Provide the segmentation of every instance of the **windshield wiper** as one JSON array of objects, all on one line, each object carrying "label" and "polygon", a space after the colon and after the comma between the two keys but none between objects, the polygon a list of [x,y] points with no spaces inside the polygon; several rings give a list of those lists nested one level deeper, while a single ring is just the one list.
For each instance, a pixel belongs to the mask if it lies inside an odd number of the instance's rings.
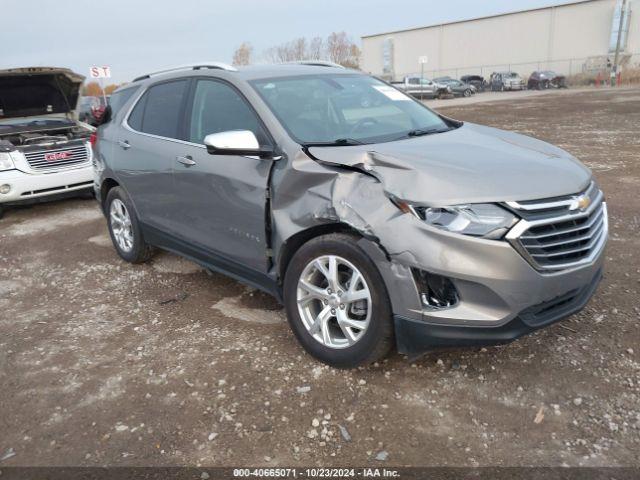
[{"label": "windshield wiper", "polygon": [[451,129],[448,128],[433,128],[429,129],[417,129],[411,130],[405,134],[409,137],[414,137],[428,135],[438,133],[442,133],[447,131]]},{"label": "windshield wiper", "polygon": [[407,132],[401,136],[392,140],[393,141],[403,140],[403,139],[415,137],[447,132],[453,128],[432,128],[428,129],[424,129],[417,129],[411,130]]},{"label": "windshield wiper", "polygon": [[351,138],[340,138],[335,140],[326,142],[313,142],[305,143],[304,146],[307,147],[332,146],[346,146],[363,145],[364,142]]}]

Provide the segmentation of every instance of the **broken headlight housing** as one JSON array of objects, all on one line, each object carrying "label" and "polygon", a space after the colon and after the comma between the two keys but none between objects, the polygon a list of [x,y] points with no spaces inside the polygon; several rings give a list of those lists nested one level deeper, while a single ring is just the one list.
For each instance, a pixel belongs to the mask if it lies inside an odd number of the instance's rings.
[{"label": "broken headlight housing", "polygon": [[412,214],[432,226],[450,232],[496,240],[503,238],[506,233],[518,220],[514,214],[494,204],[471,204],[440,207],[432,207],[414,206],[403,202],[395,201],[396,205],[403,211]]}]

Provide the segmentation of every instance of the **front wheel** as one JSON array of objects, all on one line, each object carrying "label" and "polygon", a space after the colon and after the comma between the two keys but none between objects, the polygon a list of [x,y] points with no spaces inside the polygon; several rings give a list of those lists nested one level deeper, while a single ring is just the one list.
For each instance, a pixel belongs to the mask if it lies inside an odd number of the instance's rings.
[{"label": "front wheel", "polygon": [[351,368],[371,363],[387,355],[393,344],[393,327],[391,306],[383,279],[373,262],[357,244],[357,237],[344,234],[332,234],[313,239],[299,249],[292,259],[287,269],[284,285],[284,298],[288,321],[296,337],[308,353],[327,364],[340,368]]},{"label": "front wheel", "polygon": [[464,91],[463,95],[466,97],[470,97],[472,93],[470,89],[468,89]]}]

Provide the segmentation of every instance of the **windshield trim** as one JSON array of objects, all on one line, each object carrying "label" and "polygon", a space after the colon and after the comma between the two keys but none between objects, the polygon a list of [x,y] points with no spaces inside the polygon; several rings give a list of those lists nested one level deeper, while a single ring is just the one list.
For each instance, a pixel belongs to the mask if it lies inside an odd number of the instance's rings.
[{"label": "windshield trim", "polygon": [[305,148],[308,146],[319,147],[344,147],[353,146],[372,145],[392,142],[404,139],[412,139],[417,137],[408,135],[412,131],[416,130],[415,127],[405,132],[400,131],[378,136],[361,138],[357,139],[362,145],[356,145],[349,143],[335,143],[335,141],[319,142],[310,141],[306,142],[299,138],[294,134],[283,120],[277,111],[267,101],[258,87],[259,84],[275,80],[284,80],[304,78],[316,78],[325,76],[329,78],[342,77],[342,78],[357,77],[365,77],[372,78],[400,92],[408,97],[412,101],[436,116],[449,128],[443,132],[449,131],[462,126],[463,122],[454,121],[443,116],[430,108],[410,95],[386,81],[376,76],[349,72],[342,73],[329,72],[321,74],[317,73],[312,74],[292,75],[287,75],[264,77],[248,80],[247,82],[255,92],[271,114],[275,117],[280,125],[294,142]]}]

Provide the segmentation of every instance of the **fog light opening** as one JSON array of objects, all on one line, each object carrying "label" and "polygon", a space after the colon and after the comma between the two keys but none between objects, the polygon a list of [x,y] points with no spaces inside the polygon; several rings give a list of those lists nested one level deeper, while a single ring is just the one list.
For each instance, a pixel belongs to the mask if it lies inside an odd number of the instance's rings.
[{"label": "fog light opening", "polygon": [[412,269],[420,297],[423,307],[430,309],[442,309],[449,308],[456,305],[459,300],[457,290],[449,278],[424,271],[416,269]]},{"label": "fog light opening", "polygon": [[6,194],[10,193],[11,189],[11,185],[7,184],[2,184],[4,185],[0,185],[0,194]]}]

